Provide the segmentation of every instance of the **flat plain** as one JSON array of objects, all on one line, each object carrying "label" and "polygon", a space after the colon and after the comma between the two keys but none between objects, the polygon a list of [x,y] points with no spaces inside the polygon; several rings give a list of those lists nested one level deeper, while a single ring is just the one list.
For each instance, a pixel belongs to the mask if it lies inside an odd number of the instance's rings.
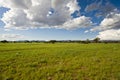
[{"label": "flat plain", "polygon": [[101,43],[92,43],[88,44],[74,43],[57,43],[53,44],[47,43],[0,43],[0,80],[120,80],[120,44],[118,43],[107,43],[109,44]]}]

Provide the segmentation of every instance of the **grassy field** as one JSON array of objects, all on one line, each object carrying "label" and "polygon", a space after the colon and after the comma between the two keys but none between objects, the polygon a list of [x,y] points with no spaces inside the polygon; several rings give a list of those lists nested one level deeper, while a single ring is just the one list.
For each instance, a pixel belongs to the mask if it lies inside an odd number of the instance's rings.
[{"label": "grassy field", "polygon": [[57,44],[40,43],[0,43],[0,80],[120,80],[120,44],[114,43],[109,44],[99,43],[84,44],[74,43],[55,43]]}]

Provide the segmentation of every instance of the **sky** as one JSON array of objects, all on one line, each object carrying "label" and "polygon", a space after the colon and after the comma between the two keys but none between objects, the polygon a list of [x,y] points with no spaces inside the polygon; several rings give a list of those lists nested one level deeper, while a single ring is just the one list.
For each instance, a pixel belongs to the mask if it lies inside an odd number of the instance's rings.
[{"label": "sky", "polygon": [[120,40],[120,0],[0,0],[0,40],[79,40],[94,39],[94,38],[98,37],[102,40]]}]

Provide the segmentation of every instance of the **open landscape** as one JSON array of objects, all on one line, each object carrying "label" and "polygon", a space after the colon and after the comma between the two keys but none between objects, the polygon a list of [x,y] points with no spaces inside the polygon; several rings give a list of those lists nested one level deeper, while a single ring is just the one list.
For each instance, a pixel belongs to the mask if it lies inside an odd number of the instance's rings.
[{"label": "open landscape", "polygon": [[0,0],[0,80],[120,80],[120,0]]},{"label": "open landscape", "polygon": [[48,43],[0,43],[0,80],[120,80],[120,44],[118,43],[107,43],[109,44],[101,43],[91,43],[87,44],[77,43],[54,43],[56,44]]}]

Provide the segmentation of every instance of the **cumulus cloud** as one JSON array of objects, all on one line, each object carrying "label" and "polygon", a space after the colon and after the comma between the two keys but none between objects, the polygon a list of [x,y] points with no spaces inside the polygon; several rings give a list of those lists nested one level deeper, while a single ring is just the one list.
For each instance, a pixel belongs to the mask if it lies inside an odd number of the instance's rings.
[{"label": "cumulus cloud", "polygon": [[[91,23],[90,18],[83,16],[76,18],[72,20],[70,20],[66,22],[61,26],[58,27],[64,28],[65,26],[66,29],[70,29],[83,28],[84,27],[85,28],[90,26],[88,25],[92,25],[92,21]],[[78,27],[78,25],[79,25],[79,26]]]},{"label": "cumulus cloud", "polygon": [[23,35],[17,34],[0,34],[0,40],[16,40],[23,39],[25,37]]},{"label": "cumulus cloud", "polygon": [[106,30],[98,33],[100,34],[96,37],[102,38],[100,39],[102,40],[120,40],[120,29],[116,30],[112,29],[108,30]]},{"label": "cumulus cloud", "polygon": [[[29,23],[29,19],[26,18],[26,14],[21,10],[16,9],[12,9],[10,10],[5,13],[4,13],[3,17],[4,16],[1,20],[5,23],[5,28],[7,29],[11,28],[15,28],[18,29],[16,28],[22,29],[23,28],[27,28]],[[27,27],[24,27],[25,26]]]},{"label": "cumulus cloud", "polygon": [[0,6],[8,8],[17,8],[24,9],[29,8],[32,4],[31,0],[18,0],[20,1],[16,0],[0,0]]},{"label": "cumulus cloud", "polygon": [[102,39],[100,40],[120,40],[120,13],[111,12],[111,13],[107,15],[107,17],[103,19],[99,25],[100,26],[98,26],[94,28],[90,30],[92,31],[96,31],[96,30],[100,31],[98,36],[96,36]]},{"label": "cumulus cloud", "polygon": [[72,29],[79,28],[83,27],[83,28],[87,26],[91,26],[91,22],[89,17],[82,16],[76,17],[78,18],[74,18],[70,15],[72,14],[76,11],[78,11],[80,10],[80,6],[78,6],[78,4],[77,0],[0,0],[0,6],[5,7],[11,9],[5,13],[4,14],[1,20],[5,23],[5,28],[8,29],[21,29],[38,28],[55,28]]},{"label": "cumulus cloud", "polygon": [[80,7],[78,5],[77,0],[73,0],[71,1],[67,4],[67,8],[68,6],[69,8],[70,13],[75,13],[73,12],[77,10],[78,12],[80,9]]},{"label": "cumulus cloud", "polygon": [[98,2],[95,2],[90,4],[86,6],[85,11],[88,12],[97,11],[95,14],[96,17],[104,17],[111,12],[112,12],[117,8],[109,2],[108,2],[103,5],[103,2],[101,1]]},{"label": "cumulus cloud", "polygon": [[102,20],[99,26],[96,27],[90,30],[94,31],[97,30],[102,30],[115,29],[120,29],[120,13],[111,12],[111,13],[107,15],[107,17]]},{"label": "cumulus cloud", "polygon": [[85,11],[88,12],[95,10],[98,10],[96,9],[100,8],[100,4],[99,4],[95,2],[96,3],[93,3],[89,5],[86,6]]}]

